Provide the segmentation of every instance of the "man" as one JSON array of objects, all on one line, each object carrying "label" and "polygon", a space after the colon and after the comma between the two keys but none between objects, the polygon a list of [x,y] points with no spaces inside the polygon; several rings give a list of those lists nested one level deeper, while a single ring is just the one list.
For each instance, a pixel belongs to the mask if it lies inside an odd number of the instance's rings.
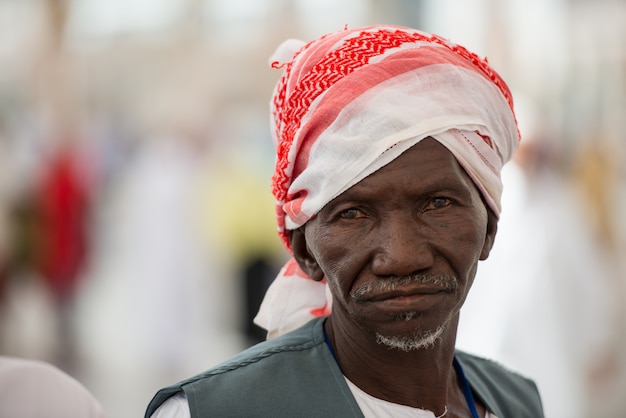
[{"label": "man", "polygon": [[504,81],[478,56],[439,37],[411,29],[391,26],[375,26],[332,33],[308,44],[288,40],[278,49],[272,66],[285,68],[274,94],[272,117],[277,145],[277,160],[273,183],[280,235],[293,256],[267,292],[256,321],[268,330],[269,340],[202,374],[158,392],[145,415],[156,417],[188,416],[409,417],[543,417],[539,396],[533,383],[490,362],[454,350],[459,312],[472,284],[479,260],[487,258],[495,238],[501,191],[499,173],[503,163],[509,160],[519,140],[511,95]]}]

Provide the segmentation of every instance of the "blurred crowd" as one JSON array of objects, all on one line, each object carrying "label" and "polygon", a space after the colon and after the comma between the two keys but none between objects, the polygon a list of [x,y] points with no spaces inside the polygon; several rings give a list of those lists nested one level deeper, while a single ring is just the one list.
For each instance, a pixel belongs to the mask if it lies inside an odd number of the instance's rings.
[{"label": "blurred crowd", "polygon": [[156,388],[209,367],[265,336],[251,321],[263,292],[286,256],[275,231],[270,179],[273,166],[267,103],[278,74],[266,63],[274,48],[288,36],[307,40],[336,28],[383,22],[417,27],[446,36],[489,58],[514,90],[524,145],[506,175],[501,235],[489,260],[481,267],[462,319],[458,346],[494,358],[537,379],[551,418],[616,417],[626,408],[626,337],[624,304],[626,297],[626,223],[621,215],[626,209],[626,143],[621,123],[626,107],[626,4],[617,0],[505,0],[352,0],[348,1],[230,0],[0,0],[0,203],[0,354],[46,361],[74,376],[100,400],[108,417],[139,417]]}]

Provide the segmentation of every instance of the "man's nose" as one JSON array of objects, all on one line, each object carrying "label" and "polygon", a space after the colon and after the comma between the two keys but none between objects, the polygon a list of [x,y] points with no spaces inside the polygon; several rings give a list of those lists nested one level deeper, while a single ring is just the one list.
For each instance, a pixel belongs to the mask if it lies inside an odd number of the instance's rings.
[{"label": "man's nose", "polygon": [[376,230],[376,236],[372,261],[372,273],[381,276],[395,275],[400,276],[407,275],[428,269],[432,266],[434,258],[428,228],[412,215],[394,215],[381,220]]}]

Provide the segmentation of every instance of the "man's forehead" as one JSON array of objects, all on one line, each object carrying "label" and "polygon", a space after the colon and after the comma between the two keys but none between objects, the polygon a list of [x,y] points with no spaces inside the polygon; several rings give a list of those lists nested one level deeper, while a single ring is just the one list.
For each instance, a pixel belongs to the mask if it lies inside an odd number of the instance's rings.
[{"label": "man's forehead", "polygon": [[420,179],[423,181],[444,177],[446,174],[454,172],[461,168],[456,158],[452,152],[432,137],[427,137],[413,145],[393,160],[365,178],[376,177],[385,177],[389,175],[394,171],[401,171],[409,173],[417,169],[426,170],[427,172],[425,176]]}]

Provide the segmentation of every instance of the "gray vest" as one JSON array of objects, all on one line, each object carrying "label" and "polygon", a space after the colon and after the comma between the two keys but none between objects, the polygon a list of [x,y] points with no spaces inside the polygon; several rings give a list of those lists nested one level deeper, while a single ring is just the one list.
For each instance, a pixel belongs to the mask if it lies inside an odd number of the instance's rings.
[{"label": "gray vest", "polygon": [[[196,376],[160,390],[151,401],[146,412],[147,418],[168,398],[183,390],[187,398],[192,418],[225,417],[364,417],[325,341],[323,331],[323,317],[312,321],[295,331],[272,340],[261,343],[241,353],[230,360]],[[456,356],[462,367],[476,397],[500,418],[543,418],[543,413],[539,394],[533,382],[509,371],[496,363],[457,351]]]}]

